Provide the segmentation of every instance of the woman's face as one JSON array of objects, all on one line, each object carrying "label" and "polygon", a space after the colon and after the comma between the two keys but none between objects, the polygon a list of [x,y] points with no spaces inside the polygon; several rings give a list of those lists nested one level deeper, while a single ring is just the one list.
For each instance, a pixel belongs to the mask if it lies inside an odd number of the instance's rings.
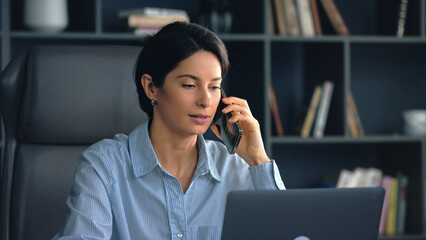
[{"label": "woman's face", "polygon": [[213,119],[219,102],[221,98],[220,87],[222,79],[221,74],[221,66],[219,61],[215,55],[207,51],[200,50],[189,57],[180,62],[177,67],[166,75],[164,85],[157,93],[156,99],[158,103],[154,108],[154,116],[153,121],[162,124],[163,129],[170,131],[183,137],[193,135],[197,135],[205,133],[209,127]]}]

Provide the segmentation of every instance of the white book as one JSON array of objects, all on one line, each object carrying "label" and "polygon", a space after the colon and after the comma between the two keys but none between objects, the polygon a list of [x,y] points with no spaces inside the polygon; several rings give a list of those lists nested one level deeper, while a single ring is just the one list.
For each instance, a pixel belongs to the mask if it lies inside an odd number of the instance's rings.
[{"label": "white book", "polygon": [[298,13],[300,25],[302,35],[308,37],[312,37],[316,34],[315,33],[313,18],[311,12],[311,8],[309,0],[297,0],[297,7],[299,14]]},{"label": "white book", "polygon": [[328,115],[332,94],[334,86],[334,83],[330,81],[325,81],[323,85],[323,92],[321,98],[320,103],[314,128],[314,137],[319,138],[323,137],[326,123]]},{"label": "white book", "polygon": [[338,180],[336,186],[336,188],[344,188],[348,187],[351,181],[353,174],[353,172],[349,170],[345,169],[342,169],[339,174]]},{"label": "white book", "polygon": [[353,172],[352,178],[351,179],[347,186],[347,187],[351,188],[360,187],[364,187],[365,185],[365,178],[366,170],[363,168],[359,168],[358,166]]},{"label": "white book", "polygon": [[379,187],[381,186],[382,176],[383,174],[381,170],[379,169],[373,168],[369,168],[366,170],[365,179],[365,187]]}]

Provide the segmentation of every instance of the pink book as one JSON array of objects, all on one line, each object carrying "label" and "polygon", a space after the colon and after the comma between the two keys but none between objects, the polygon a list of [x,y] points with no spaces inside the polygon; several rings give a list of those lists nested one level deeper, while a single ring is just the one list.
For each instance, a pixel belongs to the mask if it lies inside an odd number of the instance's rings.
[{"label": "pink book", "polygon": [[391,177],[386,175],[382,178],[381,186],[385,189],[385,195],[384,200],[381,217],[379,228],[379,235],[384,235],[385,231],[386,221],[387,213],[389,202],[389,196],[391,181]]}]

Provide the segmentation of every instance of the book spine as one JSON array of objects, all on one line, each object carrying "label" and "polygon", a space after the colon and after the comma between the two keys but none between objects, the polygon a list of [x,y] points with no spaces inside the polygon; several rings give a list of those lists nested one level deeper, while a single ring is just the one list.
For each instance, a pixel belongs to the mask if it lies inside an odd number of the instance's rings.
[{"label": "book spine", "polygon": [[396,36],[400,38],[403,37],[405,29],[405,25],[407,12],[408,0],[401,0],[400,6],[400,10],[398,16],[397,29]]},{"label": "book spine", "polygon": [[311,37],[315,35],[315,31],[314,29],[309,0],[297,0],[297,6],[299,13],[299,20],[301,28],[302,34],[304,36]]},{"label": "book spine", "polygon": [[357,128],[356,123],[354,118],[353,113],[349,107],[346,112],[347,114],[347,119],[350,132],[351,136],[353,137],[357,137],[359,134],[357,130]]},{"label": "book spine", "polygon": [[284,8],[282,0],[274,0],[275,2],[275,9],[278,32],[281,35],[286,35],[287,33],[286,22],[284,14]]},{"label": "book spine", "polygon": [[283,136],[284,134],[279,113],[278,106],[276,99],[275,92],[272,85],[270,85],[268,90],[269,92],[269,99],[271,106],[271,108],[275,124],[278,137],[279,136]]},{"label": "book spine", "polygon": [[321,36],[322,34],[322,30],[320,22],[319,13],[317,4],[316,0],[310,0],[310,4],[311,8],[313,21],[315,30],[315,34],[318,36]]},{"label": "book spine", "polygon": [[329,109],[330,104],[334,85],[333,82],[329,81],[325,81],[323,87],[323,94],[322,94],[320,103],[315,124],[314,131],[314,137],[319,138],[323,137]]},{"label": "book spine", "polygon": [[188,15],[186,11],[184,10],[175,9],[157,8],[148,7],[144,8],[140,8],[123,10],[118,11],[118,16],[119,18],[123,18],[127,17],[131,15],[135,15],[156,16],[180,16],[187,17]]},{"label": "book spine", "polygon": [[387,236],[394,236],[396,232],[396,225],[397,205],[398,184],[398,179],[393,177],[392,176],[391,180],[389,200],[388,211],[386,219],[386,225],[385,232]]},{"label": "book spine", "polygon": [[326,13],[330,20],[334,28],[339,35],[349,35],[349,31],[340,13],[333,0],[321,0],[322,3]]},{"label": "book spine", "polygon": [[388,211],[389,200],[390,194],[391,177],[386,175],[382,178],[381,186],[385,189],[385,194],[382,211],[380,223],[379,228],[379,235],[383,235],[385,234],[386,222]]},{"label": "book spine", "polygon": [[284,1],[283,3],[286,20],[287,24],[287,28],[289,35],[294,36],[298,36],[300,35],[299,24],[297,19],[297,15],[295,5],[293,1],[294,0],[282,0]]},{"label": "book spine", "polygon": [[177,16],[173,17],[161,16],[154,16],[136,15],[132,15],[128,17],[128,27],[135,28],[135,27],[148,26],[152,27],[155,26],[163,26],[170,23],[177,21],[180,21],[189,22],[189,19],[185,17],[181,17]]},{"label": "book spine", "polygon": [[406,215],[407,199],[407,192],[408,178],[406,175],[399,173],[398,175],[397,173],[398,183],[398,192],[397,209],[396,230],[396,234],[399,235],[404,234],[405,230]]},{"label": "book spine", "polygon": [[275,3],[276,0],[270,0],[270,6],[268,10],[269,21],[270,25],[268,27],[269,34],[279,34],[279,32],[277,24],[278,20],[277,19],[277,7]]},{"label": "book spine", "polygon": [[359,115],[355,102],[352,92],[350,91],[347,98],[348,102],[348,106],[347,115],[348,123],[351,134],[353,137],[357,137],[364,136],[364,132]]},{"label": "book spine", "polygon": [[312,126],[314,119],[319,103],[320,97],[321,99],[322,88],[321,86],[317,86],[314,91],[310,104],[301,132],[301,136],[306,138],[307,137],[309,136],[312,128]]}]

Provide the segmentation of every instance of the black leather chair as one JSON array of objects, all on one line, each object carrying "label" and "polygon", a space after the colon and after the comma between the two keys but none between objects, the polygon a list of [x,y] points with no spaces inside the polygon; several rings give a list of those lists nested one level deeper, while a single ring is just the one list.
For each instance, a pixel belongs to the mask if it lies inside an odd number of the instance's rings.
[{"label": "black leather chair", "polygon": [[67,213],[65,202],[72,185],[76,161],[80,153],[91,144],[104,138],[110,138],[117,133],[128,133],[147,117],[139,108],[136,89],[133,80],[133,71],[136,58],[141,48],[133,46],[40,46],[32,49],[13,60],[0,75],[0,104],[5,126],[5,144],[3,152],[1,191],[0,220],[0,240],[17,239],[51,239],[63,224]]}]

